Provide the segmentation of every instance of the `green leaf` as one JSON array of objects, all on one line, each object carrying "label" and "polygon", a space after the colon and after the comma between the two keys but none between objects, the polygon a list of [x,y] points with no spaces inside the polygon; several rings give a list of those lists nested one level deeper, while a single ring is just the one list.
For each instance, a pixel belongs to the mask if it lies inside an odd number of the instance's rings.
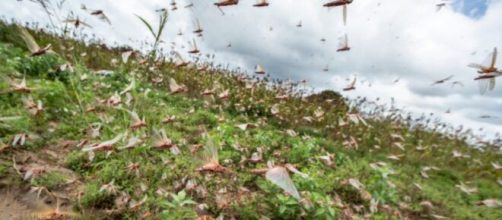
[{"label": "green leaf", "polygon": [[279,209],[279,213],[282,214],[286,211],[287,207],[285,206],[281,206]]},{"label": "green leaf", "polygon": [[172,203],[168,202],[167,202],[165,203],[164,203],[167,207],[174,208],[177,206]]},{"label": "green leaf", "polygon": [[160,40],[160,38],[164,29],[166,22],[167,24],[167,19],[168,17],[167,12],[165,12],[160,15],[159,29],[157,33],[156,40],[156,42],[157,44]]},{"label": "green leaf", "polygon": [[186,193],[183,189],[183,191],[180,191],[178,194],[178,198],[181,200],[185,199],[186,195]]},{"label": "green leaf", "polygon": [[151,33],[156,40],[157,38],[157,36],[154,31],[151,25],[142,17],[136,14],[134,15],[139,18],[145,25]]},{"label": "green leaf", "polygon": [[336,212],[334,208],[332,207],[328,207],[328,210],[330,214],[330,216],[335,216]]},{"label": "green leaf", "polygon": [[297,201],[295,200],[290,199],[285,203],[288,205],[296,205],[297,203]]},{"label": "green leaf", "polygon": [[315,216],[319,216],[325,213],[325,209],[323,208],[318,209],[315,213]]}]

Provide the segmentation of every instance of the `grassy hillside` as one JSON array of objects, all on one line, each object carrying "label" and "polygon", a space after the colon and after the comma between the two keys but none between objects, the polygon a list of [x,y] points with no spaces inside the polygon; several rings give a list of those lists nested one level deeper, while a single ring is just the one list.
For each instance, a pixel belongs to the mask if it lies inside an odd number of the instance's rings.
[{"label": "grassy hillside", "polygon": [[[466,143],[467,133],[460,131],[456,134],[446,135],[424,128],[433,126],[418,125],[411,127],[412,122],[399,118],[397,113],[376,111],[362,120],[356,109],[365,102],[361,100],[348,103],[338,93],[328,91],[307,97],[302,95],[298,86],[275,80],[254,78],[232,71],[214,68],[198,70],[200,66],[177,67],[171,62],[147,60],[144,64],[142,55],[133,54],[127,63],[123,63],[120,57],[125,48],[109,48],[95,44],[87,44],[41,32],[30,32],[42,47],[50,42],[55,53],[31,57],[15,26],[0,24],[0,198],[12,198],[0,201],[0,216],[16,215],[21,219],[54,216],[82,219],[208,219],[220,217],[227,219],[440,219],[502,219],[502,168],[497,166],[502,160],[498,147],[489,144],[475,149]],[[295,167],[299,172],[289,174],[301,198],[295,198],[266,178],[267,163],[273,167]],[[31,91],[23,93],[19,86],[24,78]],[[12,204],[18,205],[24,217],[15,212]],[[64,63],[71,63],[74,70],[61,68]],[[202,170],[209,165],[220,165],[214,170]],[[422,125],[429,119],[421,119]],[[135,120],[135,112],[140,120]]]}]

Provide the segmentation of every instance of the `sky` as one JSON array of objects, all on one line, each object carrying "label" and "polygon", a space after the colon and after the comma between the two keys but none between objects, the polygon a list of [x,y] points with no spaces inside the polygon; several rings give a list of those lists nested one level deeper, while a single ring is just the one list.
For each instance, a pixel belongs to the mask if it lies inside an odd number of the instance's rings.
[{"label": "sky", "polygon": [[[473,81],[477,71],[466,66],[470,63],[482,63],[495,46],[502,49],[502,0],[355,0],[348,7],[347,25],[343,24],[341,8],[328,9],[322,6],[328,0],[270,0],[270,7],[253,8],[254,0],[241,0],[238,6],[222,8],[225,14],[212,4],[217,0],[176,0],[178,10],[170,11],[163,46],[169,50],[171,42],[175,42],[176,50],[187,56],[188,42],[195,39],[202,53],[214,54],[217,62],[232,68],[240,67],[251,75],[256,64],[261,64],[272,78],[299,80],[307,80],[309,86],[318,91],[325,89],[334,90],[349,98],[366,97],[371,100],[378,98],[384,103],[394,100],[395,105],[416,115],[432,113],[446,122],[477,130],[483,128],[480,132],[489,136],[502,131],[502,85],[497,85],[495,89],[480,95],[477,82]],[[154,9],[171,8],[169,0],[140,1],[136,0],[67,0],[58,15],[64,18],[70,11],[94,27],[82,32],[95,35],[110,44],[128,45],[139,48],[141,41],[152,41],[144,26],[133,14],[140,15],[155,23],[158,19]],[[47,17],[37,4],[29,1],[4,0],[0,5],[0,12],[6,20],[13,18],[22,22],[39,22],[47,25]],[[113,24],[109,25],[79,9],[82,2],[90,9],[103,9]],[[347,52],[337,52],[339,38],[345,34],[348,36],[351,50]],[[193,33],[196,18],[201,22],[204,36],[200,38]],[[357,78],[356,90],[348,92],[341,91],[355,76]],[[444,84],[431,86],[432,82],[453,75],[452,80]],[[452,86],[452,81],[461,81],[465,86]],[[436,5],[443,2],[447,5],[438,11]],[[489,115],[495,118],[481,119],[480,115]],[[193,8],[183,8],[190,3],[195,3]],[[301,21],[302,27],[295,26]],[[176,35],[181,30],[183,36]]]},{"label": "sky", "polygon": [[453,10],[457,11],[466,15],[467,16],[474,18],[481,18],[485,14],[487,9],[490,2],[487,0],[454,0],[456,1],[452,1]]}]

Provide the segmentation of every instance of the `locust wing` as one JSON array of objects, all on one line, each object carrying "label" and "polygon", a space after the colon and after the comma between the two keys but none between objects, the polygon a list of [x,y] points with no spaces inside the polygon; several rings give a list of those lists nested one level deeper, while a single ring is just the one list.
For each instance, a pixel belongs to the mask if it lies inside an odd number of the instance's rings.
[{"label": "locust wing", "polygon": [[292,196],[297,199],[300,200],[301,198],[299,193],[293,182],[289,176],[288,172],[285,167],[277,166],[273,168],[272,168],[267,171],[265,175],[266,179],[283,189],[284,191]]}]

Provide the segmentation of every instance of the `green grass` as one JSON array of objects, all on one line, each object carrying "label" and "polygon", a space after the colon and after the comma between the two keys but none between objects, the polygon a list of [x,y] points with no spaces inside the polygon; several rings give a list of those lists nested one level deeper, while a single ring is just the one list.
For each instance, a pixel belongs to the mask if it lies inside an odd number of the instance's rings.
[{"label": "green grass", "polygon": [[[155,71],[133,62],[111,66],[110,59],[119,58],[122,48],[102,48],[49,34],[32,32],[39,44],[52,43],[58,55],[46,55],[30,59],[24,45],[17,37],[13,26],[0,23],[0,79],[26,79],[29,87],[33,87],[32,98],[43,102],[44,112],[35,116],[29,114],[21,100],[28,95],[11,92],[7,80],[0,80],[0,117],[21,116],[17,121],[0,121],[0,140],[9,144],[15,135],[24,132],[38,138],[28,139],[25,145],[9,149],[0,154],[0,179],[18,175],[12,168],[12,156],[28,152],[42,153],[46,150],[54,150],[62,159],[52,162],[75,171],[83,185],[73,190],[81,194],[80,198],[72,198],[72,202],[83,210],[118,210],[118,217],[136,219],[148,211],[154,218],[173,219],[193,218],[196,214],[194,204],[179,205],[184,201],[193,201],[198,204],[205,204],[207,213],[212,216],[231,216],[241,219],[259,219],[262,215],[274,219],[337,219],[342,217],[345,207],[361,206],[362,213],[352,212],[360,216],[370,212],[371,203],[362,193],[346,182],[351,178],[358,179],[380,208],[370,218],[377,219],[399,219],[395,213],[411,218],[430,218],[429,214],[435,214],[457,219],[502,219],[502,210],[474,205],[481,200],[491,198],[502,199],[502,191],[496,180],[502,177],[502,171],[492,169],[490,162],[501,162],[499,150],[492,146],[475,148],[466,143],[463,137],[451,138],[424,128],[412,129],[404,122],[385,118],[378,120],[372,117],[365,118],[370,126],[351,123],[345,127],[338,124],[340,118],[346,120],[349,106],[337,92],[327,91],[302,99],[300,94],[292,94],[288,100],[278,101],[275,95],[287,93],[284,87],[267,88],[263,82],[257,82],[254,91],[247,89],[244,82],[226,70],[212,70],[202,73],[192,68],[176,68],[169,62],[160,63]],[[290,163],[310,178],[290,175],[304,200],[298,201],[261,176],[251,173],[253,169],[267,167],[267,161],[273,161],[277,165]],[[206,143],[209,136],[218,146],[219,162],[233,172],[219,174],[203,173],[196,171],[202,164],[200,152],[191,153],[192,145]],[[121,95],[122,107],[135,112],[146,121],[147,126],[138,130],[130,129],[131,119],[127,112],[99,103],[128,86],[133,77],[137,84],[130,92],[132,100],[126,105],[127,95]],[[111,153],[96,152],[91,162],[88,154],[74,145],[63,149],[57,148],[57,143],[67,139],[77,142],[101,143],[122,133],[127,133],[127,138],[118,142]],[[23,185],[46,187],[55,191],[66,179],[56,172],[49,172]],[[163,129],[180,151],[176,156],[168,150],[154,149],[156,131]],[[114,200],[124,195],[137,202],[147,196],[145,203],[133,210],[119,210]],[[203,90],[217,88],[217,94],[229,88],[231,97],[226,101],[201,96]],[[187,86],[188,93],[171,95],[168,88],[169,77]],[[479,193],[467,195],[454,186],[462,182],[477,187]],[[405,152],[392,146],[391,134],[401,134],[404,139]],[[142,138],[142,142],[132,149],[120,150],[131,136]],[[75,64],[75,72],[56,72],[57,65],[67,62]],[[431,201],[434,206],[433,213],[426,213],[419,205],[421,201]],[[99,189],[113,180],[118,193],[108,193]],[[100,123],[99,137],[90,137],[89,130],[92,123]],[[257,163],[247,161],[259,148],[262,152],[262,160]],[[98,68],[115,70],[111,76],[101,76],[94,73]],[[420,170],[426,166],[434,166],[440,169],[428,171],[429,178],[421,177]],[[452,158],[453,149],[471,155],[468,159]],[[342,144],[352,136],[358,143],[358,148],[349,148]],[[327,166],[319,157],[333,154],[332,166]],[[237,124],[252,123],[257,127],[241,130]],[[324,111],[323,119],[317,120],[314,113],[318,108]],[[198,183],[194,190],[185,188],[188,180]],[[383,161],[387,164],[374,170],[370,164]],[[270,109],[277,104],[280,110],[279,115],[272,115]],[[163,82],[154,85],[150,80],[159,76],[164,78]],[[404,154],[398,162],[386,157],[392,155]],[[177,117],[170,123],[161,123],[168,115]],[[60,49],[62,45],[75,48],[71,53]],[[351,113],[357,112],[358,105],[351,104]],[[312,116],[313,122],[304,121],[303,116]],[[414,183],[420,184],[424,190],[416,189]],[[137,164],[137,169],[129,169],[130,164]],[[83,52],[90,54],[84,58],[78,55]],[[326,99],[333,99],[336,104],[328,103]],[[86,112],[91,105],[96,111]],[[419,143],[426,150],[417,150]],[[297,136],[293,135],[288,130],[294,130]]]},{"label": "green grass", "polygon": [[64,175],[60,173],[56,172],[48,172],[50,173],[46,173],[41,176],[36,178],[31,181],[31,185],[38,187],[44,187],[50,190],[54,189],[59,186],[63,184],[67,181],[67,177]]}]

